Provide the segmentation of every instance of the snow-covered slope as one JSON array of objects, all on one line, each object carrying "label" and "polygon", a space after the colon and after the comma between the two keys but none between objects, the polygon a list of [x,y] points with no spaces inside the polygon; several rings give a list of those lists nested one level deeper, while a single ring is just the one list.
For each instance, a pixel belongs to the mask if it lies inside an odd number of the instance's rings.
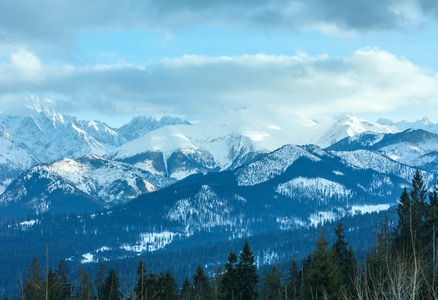
[{"label": "snow-covered slope", "polygon": [[223,170],[235,167],[252,160],[262,154],[270,152],[288,143],[300,144],[307,143],[313,135],[317,125],[313,121],[306,120],[294,115],[285,115],[271,114],[251,109],[245,109],[233,113],[224,118],[205,121],[192,125],[185,125],[167,126],[151,132],[140,138],[124,145],[110,156],[117,160],[128,161],[143,169],[180,179],[190,174],[202,172]]},{"label": "snow-covered slope", "polygon": [[[157,176],[123,163],[110,161],[101,157],[91,155],[75,160],[64,158],[49,165],[45,164],[33,168],[14,180],[0,197],[0,205],[6,207],[10,212],[12,208],[18,211],[23,208],[27,211],[40,212],[56,210],[61,211],[87,211],[91,209],[106,208],[130,201],[142,194],[151,192],[174,183],[174,180]],[[77,207],[71,207],[78,198]]]},{"label": "snow-covered slope", "polygon": [[86,121],[81,121],[77,118],[69,115],[56,112],[54,109],[43,105],[50,104],[49,100],[33,95],[27,99],[26,113],[21,115],[10,115],[0,114],[0,122],[9,134],[13,142],[19,147],[25,150],[36,158],[39,162],[48,163],[63,157],[76,158],[90,154],[102,155],[126,142],[127,141],[106,125],[99,121],[92,122]]},{"label": "snow-covered slope", "polygon": [[0,194],[2,194],[7,186],[17,177],[22,173],[38,163],[29,153],[24,150],[18,147],[10,140],[10,136],[4,130],[3,126],[0,123]]},{"label": "snow-covered slope", "polygon": [[400,131],[396,126],[388,125],[384,125],[368,121],[355,116],[347,115],[333,122],[332,124],[315,143],[317,145],[324,148],[329,146],[347,137],[351,137],[364,132],[387,133],[396,133]]},{"label": "snow-covered slope", "polygon": [[419,129],[420,130],[408,130],[394,134],[379,134],[368,132],[342,140],[326,149],[340,151],[374,150],[397,162],[414,167],[421,168],[435,172],[438,172],[438,134],[433,133]]},{"label": "snow-covered slope", "polygon": [[381,118],[376,122],[383,125],[392,126],[398,127],[400,131],[404,131],[408,129],[420,129],[431,132],[436,133],[438,133],[438,124],[434,121],[430,120],[426,115],[423,119],[412,122],[406,121],[394,122],[388,119],[385,119]]},{"label": "snow-covered slope", "polygon": [[236,111],[223,118],[208,120],[192,125],[179,125],[161,128],[150,132],[136,140],[122,146],[109,156],[114,159],[128,162],[151,172],[181,179],[191,174],[222,170],[231,169],[252,161],[263,154],[271,152],[287,144],[301,145],[308,144],[315,144],[325,147],[346,137],[366,131],[383,132],[398,132],[397,128],[389,126],[384,126],[355,117],[347,116],[333,123],[319,124],[292,114],[266,111],[260,111],[254,108],[249,108]]}]

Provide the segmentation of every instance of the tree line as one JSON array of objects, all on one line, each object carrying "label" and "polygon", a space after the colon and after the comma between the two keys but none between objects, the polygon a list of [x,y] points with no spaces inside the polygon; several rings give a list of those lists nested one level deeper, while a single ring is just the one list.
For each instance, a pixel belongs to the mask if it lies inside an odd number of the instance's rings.
[{"label": "tree line", "polygon": [[283,271],[275,265],[267,271],[260,274],[247,240],[239,254],[231,251],[223,268],[219,266],[213,274],[206,274],[203,267],[199,265],[191,278],[187,277],[180,288],[170,271],[157,273],[151,270],[147,271],[145,261],[141,260],[137,269],[136,284],[131,288],[121,281],[113,268],[107,272],[105,265],[101,263],[95,275],[91,276],[81,267],[73,281],[65,261],[60,261],[53,270],[47,266],[44,275],[38,261],[35,257],[21,286],[20,299],[98,299],[160,299],[164,300],[171,299],[234,299],[252,300],[257,299],[386,299],[438,299],[436,248],[436,234],[438,222],[438,186],[434,186],[429,193],[418,170],[412,180],[412,188],[409,192],[406,187],[401,195],[396,211],[399,218],[395,224],[386,218],[376,225],[375,244],[364,261],[359,263],[352,248],[345,239],[345,230],[341,221],[335,226],[334,231],[336,238],[331,246],[323,229],[316,241],[314,250],[300,263],[294,256],[287,271]]}]

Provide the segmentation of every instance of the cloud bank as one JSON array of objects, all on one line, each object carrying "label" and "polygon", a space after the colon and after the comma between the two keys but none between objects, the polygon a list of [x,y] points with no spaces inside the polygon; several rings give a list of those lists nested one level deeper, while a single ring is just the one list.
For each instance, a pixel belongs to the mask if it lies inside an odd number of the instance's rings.
[{"label": "cloud bank", "polygon": [[83,0],[71,1],[61,0],[55,1],[49,0],[31,1],[24,4],[19,1],[5,0],[0,2],[0,40],[30,43],[34,41],[52,43],[70,43],[79,32],[94,31],[142,29],[170,32],[197,26],[209,26],[227,28],[295,31],[308,30],[319,30],[332,33],[356,32],[363,33],[391,30],[405,30],[427,19],[437,20],[438,16],[438,2],[434,0],[406,0],[402,1],[360,0],[235,0],[231,1],[213,0],[186,0],[182,1],[164,0],[157,1],[147,0],[103,0],[87,1]]},{"label": "cloud bank", "polygon": [[170,113],[195,118],[225,114],[228,110],[248,106],[286,110],[308,117],[354,112],[358,113],[390,111],[401,107],[438,106],[438,76],[430,70],[418,66],[405,59],[379,49],[361,49],[347,57],[333,58],[326,55],[314,56],[299,53],[295,56],[247,55],[231,57],[218,57],[191,55],[170,59],[163,59],[160,63],[145,65],[119,64],[109,65],[96,65],[76,67],[71,65],[55,66],[43,64],[35,54],[22,50],[10,55],[9,60],[0,65],[0,104],[4,110],[12,103],[11,99],[23,99],[27,93],[35,93],[57,100],[58,108],[64,111],[93,111],[107,114]]}]

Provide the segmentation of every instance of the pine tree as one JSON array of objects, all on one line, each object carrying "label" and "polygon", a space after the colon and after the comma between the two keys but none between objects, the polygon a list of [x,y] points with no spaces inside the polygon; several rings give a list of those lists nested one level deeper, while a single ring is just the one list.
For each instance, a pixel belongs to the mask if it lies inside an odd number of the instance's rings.
[{"label": "pine tree", "polygon": [[405,188],[402,194],[397,209],[398,216],[399,218],[394,239],[396,246],[403,249],[405,253],[412,254],[423,248],[430,241],[429,236],[423,234],[419,234],[420,231],[425,232],[425,227],[428,223],[428,212],[431,206],[426,202],[427,196],[427,190],[420,172],[417,170],[412,180],[412,190],[408,193]]},{"label": "pine tree", "polygon": [[312,252],[312,266],[309,271],[309,285],[311,296],[319,300],[319,298],[336,299],[339,291],[338,286],[338,276],[332,253],[328,247],[330,243],[326,238],[323,230],[320,234],[320,238],[315,243],[317,249]]},{"label": "pine tree", "polygon": [[109,300],[120,300],[122,297],[121,293],[119,290],[120,286],[119,285],[118,278],[113,268],[111,268],[110,272],[107,278],[106,278],[104,287],[103,291],[103,295],[102,299]]},{"label": "pine tree", "polygon": [[253,254],[250,248],[247,240],[245,240],[245,244],[241,253],[239,262],[237,266],[238,273],[238,277],[239,295],[238,299],[247,300],[251,300],[257,298],[257,294],[255,290],[258,281],[257,268]]},{"label": "pine tree", "polygon": [[301,291],[302,277],[302,273],[300,269],[299,268],[296,258],[295,254],[294,252],[292,261],[288,271],[288,276],[286,280],[287,281],[286,286],[287,284],[287,299],[291,299],[293,300],[297,299],[301,299]]},{"label": "pine tree", "polygon": [[180,296],[182,300],[190,300],[194,298],[194,289],[188,277],[187,276],[182,286]]},{"label": "pine tree", "polygon": [[89,300],[93,299],[92,286],[90,279],[88,274],[82,266],[81,266],[76,277],[78,284],[76,288],[75,299],[80,300]]},{"label": "pine tree", "polygon": [[158,281],[158,277],[157,273],[150,271],[146,279],[146,282],[144,290],[145,295],[145,299],[150,299],[154,297],[158,294],[159,290]]},{"label": "pine tree", "polygon": [[173,300],[178,298],[178,286],[175,279],[170,272],[170,270],[168,270],[165,275],[161,273],[161,274],[158,280],[159,292],[159,299],[168,300]]},{"label": "pine tree", "polygon": [[196,272],[193,276],[194,295],[195,297],[194,298],[198,300],[208,300],[213,299],[214,292],[210,284],[210,281],[208,277],[204,272],[203,268],[199,264],[196,271]]},{"label": "pine tree", "polygon": [[137,272],[138,280],[136,285],[134,289],[135,298],[141,300],[145,300],[146,291],[145,286],[146,288],[146,283],[147,275],[144,261],[142,258],[138,267]]},{"label": "pine tree", "polygon": [[418,249],[422,249],[425,245],[424,235],[419,234],[424,225],[427,218],[427,214],[428,204],[426,203],[427,195],[427,190],[422,177],[419,170],[417,170],[412,181],[412,189],[410,193],[410,197],[412,202],[412,226],[414,242],[418,248]]},{"label": "pine tree", "polygon": [[72,297],[73,286],[70,277],[70,273],[68,269],[68,267],[65,261],[66,260],[62,260],[57,263],[55,274],[60,285],[60,295],[62,299],[71,299]]},{"label": "pine tree", "polygon": [[96,299],[99,300],[104,300],[103,295],[103,293],[105,285],[106,272],[106,268],[104,264],[100,263],[99,266],[98,270],[95,274],[94,284]]},{"label": "pine tree", "polygon": [[339,221],[334,229],[337,239],[332,248],[334,259],[335,264],[337,268],[339,276],[339,284],[342,292],[344,292],[349,298],[352,297],[354,289],[354,281],[357,275],[357,262],[352,249],[345,240],[345,233],[344,229],[343,224]]},{"label": "pine tree", "polygon": [[55,272],[53,272],[51,268],[50,268],[48,272],[48,296],[50,300],[57,300],[66,299],[61,297],[61,284]]},{"label": "pine tree", "polygon": [[24,281],[24,285],[23,290],[25,300],[41,300],[45,299],[45,288],[44,279],[41,274],[42,270],[37,259],[38,258],[34,258],[29,268],[27,277]]},{"label": "pine tree", "polygon": [[271,300],[281,300],[285,298],[285,293],[281,283],[283,274],[279,268],[275,264],[270,272],[265,272],[262,281],[263,285],[262,290],[262,299]]},{"label": "pine tree", "polygon": [[411,218],[412,202],[405,187],[400,197],[398,207],[397,205],[398,223],[396,229],[395,243],[400,247],[404,249],[411,249],[411,237],[410,233],[411,223]]},{"label": "pine tree", "polygon": [[225,265],[225,273],[223,274],[220,286],[221,294],[223,294],[226,299],[237,299],[238,291],[239,293],[237,266],[237,256],[235,252],[231,251],[228,257],[228,261]]}]

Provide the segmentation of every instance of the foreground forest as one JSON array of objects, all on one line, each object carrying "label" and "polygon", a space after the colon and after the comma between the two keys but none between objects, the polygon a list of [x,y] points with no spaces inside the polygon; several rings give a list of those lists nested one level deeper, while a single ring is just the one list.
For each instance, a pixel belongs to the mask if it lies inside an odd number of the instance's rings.
[{"label": "foreground forest", "polygon": [[18,295],[10,295],[15,299],[204,299],[407,299],[438,299],[436,251],[436,224],[438,224],[438,187],[434,187],[432,192],[428,192],[418,171],[412,181],[412,190],[403,190],[397,209],[398,220],[395,224],[388,218],[383,219],[376,227],[374,245],[363,263],[359,263],[351,246],[346,242],[344,226],[340,221],[334,228],[335,239],[331,246],[324,228],[315,242],[314,250],[302,261],[293,258],[286,273],[274,264],[269,270],[262,271],[258,269],[248,241],[246,241],[240,253],[230,252],[226,263],[222,267],[217,267],[215,272],[207,274],[199,264],[194,275],[187,277],[180,287],[170,271],[157,273],[152,270],[147,270],[147,261],[141,260],[138,265],[136,280],[131,283],[125,282],[113,268],[107,270],[105,264],[100,264],[98,269],[92,276],[82,267],[74,277],[69,271],[66,261],[59,261],[53,269],[47,264],[44,269],[36,258],[32,261],[27,274],[20,284],[22,292]]}]

